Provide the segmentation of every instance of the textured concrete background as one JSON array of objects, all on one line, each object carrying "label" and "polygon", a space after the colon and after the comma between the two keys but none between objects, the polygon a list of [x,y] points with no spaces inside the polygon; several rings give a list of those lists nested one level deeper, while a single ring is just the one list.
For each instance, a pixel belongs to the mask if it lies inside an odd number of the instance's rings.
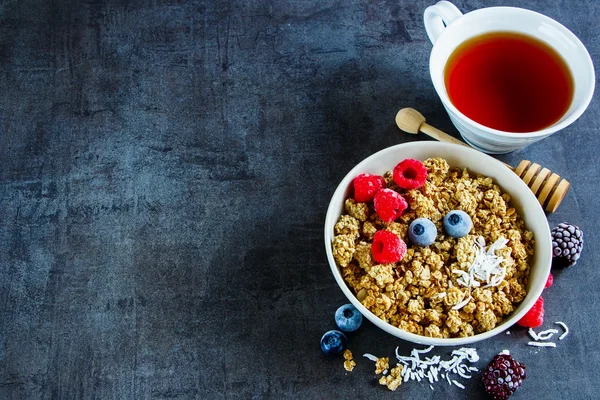
[{"label": "textured concrete background", "polygon": [[[385,146],[415,140],[393,127],[396,110],[408,105],[420,109],[432,124],[456,135],[429,81],[427,64],[430,47],[422,23],[423,9],[433,1],[388,0],[232,1],[134,0],[130,1],[0,0],[0,399],[427,398],[480,398],[484,393],[477,378],[467,382],[465,390],[439,383],[433,393],[426,384],[409,383],[393,394],[376,385],[372,364],[359,356],[364,352],[392,356],[396,345],[407,354],[413,345],[395,339],[368,323],[349,339],[359,364],[353,373],[345,373],[340,359],[324,357],[317,346],[322,333],[334,327],[333,312],[346,301],[330,274],[321,239],[327,204],[338,182],[358,161]],[[559,319],[567,322],[573,332],[553,350],[527,347],[527,333],[521,328],[477,345],[483,364],[505,347],[528,366],[528,379],[514,399],[598,398],[597,364],[600,354],[597,289],[600,285],[598,234],[600,199],[597,193],[600,107],[596,96],[586,114],[568,129],[526,149],[500,158],[514,165],[524,158],[534,160],[569,179],[573,185],[559,211],[548,218],[552,227],[563,220],[582,226],[586,236],[584,255],[576,267],[559,273],[546,296],[546,328]],[[490,5],[517,5],[547,14],[573,30],[587,46],[598,67],[600,58],[600,4],[595,0],[577,2],[456,0],[463,12]],[[447,355],[450,349],[438,348],[434,354]]]}]

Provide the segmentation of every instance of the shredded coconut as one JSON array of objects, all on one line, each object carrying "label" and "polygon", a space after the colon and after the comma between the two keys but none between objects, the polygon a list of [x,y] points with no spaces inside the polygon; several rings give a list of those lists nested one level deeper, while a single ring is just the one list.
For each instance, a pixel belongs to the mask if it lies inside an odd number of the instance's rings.
[{"label": "shredded coconut", "polygon": [[364,356],[362,357],[364,357],[370,360],[370,361],[377,362],[378,359],[379,358],[371,354],[367,353],[366,353],[362,355]]},{"label": "shredded coconut", "polygon": [[453,385],[454,384],[458,387],[462,389],[465,389],[465,386],[455,380],[452,380]]},{"label": "shredded coconut", "polygon": [[[543,347],[556,347],[556,344],[553,342],[539,342],[542,341],[546,341],[552,338],[554,334],[558,334],[560,330],[554,329],[547,329],[538,333],[537,333],[530,327],[528,331],[533,340],[535,341],[527,343],[532,346]],[[565,323],[561,321],[558,321],[554,323],[561,326],[564,330],[564,333],[560,335],[558,339],[561,340],[569,333],[569,330]]]},{"label": "shredded coconut", "polygon": [[549,340],[553,335],[558,333],[559,331],[555,329],[548,329],[538,333],[537,335],[540,340]]},{"label": "shredded coconut", "polygon": [[462,348],[452,351],[451,358],[444,360],[438,355],[421,358],[421,355],[428,353],[434,348],[431,346],[423,350],[412,349],[410,356],[403,356],[399,354],[399,347],[396,348],[396,357],[399,365],[403,366],[401,374],[404,382],[411,380],[422,381],[428,382],[430,385],[438,381],[440,377],[448,382],[449,386],[453,384],[464,389],[464,385],[452,378],[452,374],[465,379],[469,379],[473,376],[470,372],[478,370],[474,366],[466,364],[478,362],[479,357],[475,348]]},{"label": "shredded coconut", "polygon": [[470,302],[471,299],[472,301],[472,296],[469,295],[469,297],[452,307],[453,310],[458,310],[462,308]]},{"label": "shredded coconut", "polygon": [[531,341],[527,343],[529,346],[540,347],[556,347],[556,344],[553,342],[543,342]]},{"label": "shredded coconut", "polygon": [[560,321],[558,321],[554,323],[557,324],[561,326],[564,330],[565,332],[559,336],[559,340],[561,340],[568,335],[569,331],[569,329],[565,323]]},{"label": "shredded coconut", "polygon": [[483,288],[498,286],[504,279],[506,275],[506,269],[502,264],[505,260],[504,258],[495,254],[496,251],[504,248],[509,241],[505,238],[501,237],[491,244],[487,250],[485,248],[485,239],[480,235],[475,241],[474,246],[476,251],[476,255],[473,263],[469,266],[468,271],[458,270],[459,269],[452,270],[452,273],[460,275],[456,280],[459,284],[466,287],[475,288],[481,286],[481,281],[487,284]]},{"label": "shredded coconut", "polygon": [[532,328],[529,328],[528,332],[531,337],[536,341],[540,339],[539,338],[538,336]]}]

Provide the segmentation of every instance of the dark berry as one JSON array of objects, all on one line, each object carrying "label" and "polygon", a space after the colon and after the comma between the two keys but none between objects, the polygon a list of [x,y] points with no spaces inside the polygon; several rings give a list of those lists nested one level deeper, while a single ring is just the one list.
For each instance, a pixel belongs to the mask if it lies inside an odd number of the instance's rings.
[{"label": "dark berry", "polygon": [[408,204],[402,195],[391,189],[381,189],[374,195],[374,207],[377,214],[383,222],[391,222],[400,217],[407,208]]},{"label": "dark berry", "polygon": [[544,299],[540,296],[536,301],[533,306],[517,323],[517,324],[525,327],[534,328],[540,327],[543,323],[544,313]]},{"label": "dark berry", "polygon": [[421,161],[413,159],[405,159],[396,166],[393,171],[393,181],[401,188],[409,190],[418,188],[424,185],[427,177],[427,170]]},{"label": "dark berry", "polygon": [[376,193],[385,186],[385,182],[383,177],[375,175],[365,173],[359,175],[353,180],[354,192],[354,200],[357,202],[366,202],[371,201]]},{"label": "dark berry", "polygon": [[337,309],[335,316],[335,321],[340,330],[346,332],[352,332],[357,330],[361,326],[363,319],[362,315],[354,305],[350,304],[345,304]]},{"label": "dark berry", "polygon": [[553,256],[558,262],[553,265],[561,264],[570,267],[576,264],[581,254],[583,246],[583,233],[577,226],[566,223],[562,223],[551,230],[552,240]]},{"label": "dark berry", "polygon": [[323,353],[328,354],[341,354],[346,348],[347,344],[347,340],[345,335],[341,332],[337,330],[330,330],[323,335],[321,339],[320,345]]},{"label": "dark berry", "polygon": [[381,264],[385,264],[398,262],[405,256],[407,249],[406,243],[395,234],[392,232],[383,230],[376,232],[373,238],[371,249],[372,255],[375,261]]},{"label": "dark berry", "polygon": [[522,385],[522,381],[526,379],[526,368],[524,364],[516,361],[509,354],[497,354],[491,361],[482,373],[482,379],[485,390],[489,394],[496,400],[506,400]]},{"label": "dark berry", "polygon": [[437,234],[437,228],[430,219],[424,218],[416,218],[410,225],[408,231],[408,235],[411,242],[416,245],[424,247],[430,245],[435,242]]}]

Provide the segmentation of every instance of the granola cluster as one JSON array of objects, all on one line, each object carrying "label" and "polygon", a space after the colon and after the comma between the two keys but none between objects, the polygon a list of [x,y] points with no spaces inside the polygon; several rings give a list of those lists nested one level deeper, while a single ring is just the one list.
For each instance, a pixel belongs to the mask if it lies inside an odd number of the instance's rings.
[{"label": "granola cluster", "polygon": [[403,380],[402,375],[401,375],[403,367],[402,365],[398,365],[390,370],[388,375],[382,376],[379,380],[379,384],[382,385],[387,386],[389,390],[394,391],[400,386]]},{"label": "granola cluster", "polygon": [[353,360],[353,356],[351,351],[347,348],[343,354],[344,360],[344,367],[346,371],[352,372],[355,366],[356,366],[356,362]]},{"label": "granola cluster", "polygon": [[[381,319],[408,332],[435,338],[465,337],[494,329],[525,297],[530,268],[528,262],[533,253],[534,238],[532,232],[526,230],[522,219],[510,204],[510,196],[502,192],[490,177],[472,174],[468,171],[450,167],[443,158],[431,158],[424,162],[428,173],[426,183],[418,189],[404,191],[395,184],[390,170],[384,176],[386,187],[400,192],[408,201],[410,207],[395,221],[386,224],[375,213],[372,203],[357,203],[351,197],[345,201],[345,212],[334,227],[333,254],[345,280],[362,304]],[[407,232],[410,222],[419,217],[429,218],[438,228],[437,240],[428,247],[409,246],[406,256],[400,262],[389,264],[377,264],[371,256],[371,244],[374,234],[381,229],[391,231],[409,244]],[[504,236],[509,243],[495,253],[505,260],[501,263],[506,270],[506,276],[498,286],[465,287],[456,280],[461,277],[452,270],[468,271],[476,256],[476,240],[482,236],[486,243],[492,243]],[[445,235],[442,226],[442,218],[451,210],[464,210],[471,218],[474,226],[468,235],[458,239]]]}]

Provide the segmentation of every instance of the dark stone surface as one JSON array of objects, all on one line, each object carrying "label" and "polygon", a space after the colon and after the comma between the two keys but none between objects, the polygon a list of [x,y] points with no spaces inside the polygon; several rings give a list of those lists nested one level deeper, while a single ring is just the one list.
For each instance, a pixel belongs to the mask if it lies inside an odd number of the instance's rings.
[{"label": "dark stone surface", "polygon": [[[438,383],[434,392],[425,384],[409,383],[393,394],[376,385],[371,363],[359,356],[365,352],[391,356],[397,345],[404,354],[414,347],[367,324],[349,339],[359,365],[353,373],[345,373],[340,360],[323,357],[317,344],[323,332],[334,327],[333,312],[345,299],[330,274],[323,246],[322,229],[328,201],[341,178],[361,159],[384,147],[421,138],[407,136],[393,127],[396,110],[409,105],[420,109],[432,124],[456,135],[428,79],[428,54],[431,48],[422,24],[422,11],[432,1],[198,1],[158,0],[106,1],[8,0],[0,2],[0,399],[379,398],[478,398],[484,395],[477,379],[468,380],[466,391]],[[554,349],[529,348],[524,328],[478,344],[482,366],[497,352],[506,348],[529,367],[527,380],[515,399],[598,398],[597,364],[600,354],[597,289],[600,285],[598,234],[600,199],[597,194],[600,107],[596,97],[577,123],[541,143],[500,158],[514,165],[524,158],[534,160],[569,179],[573,185],[559,211],[548,218],[552,226],[564,220],[581,226],[587,237],[583,255],[577,267],[556,273],[555,285],[546,293],[546,328],[559,319],[569,324],[572,333]],[[516,5],[542,12],[562,22],[580,36],[597,64],[600,56],[600,8],[596,0],[576,2],[456,0],[463,12],[490,5]],[[439,347],[434,354],[447,355],[450,350]]]}]

